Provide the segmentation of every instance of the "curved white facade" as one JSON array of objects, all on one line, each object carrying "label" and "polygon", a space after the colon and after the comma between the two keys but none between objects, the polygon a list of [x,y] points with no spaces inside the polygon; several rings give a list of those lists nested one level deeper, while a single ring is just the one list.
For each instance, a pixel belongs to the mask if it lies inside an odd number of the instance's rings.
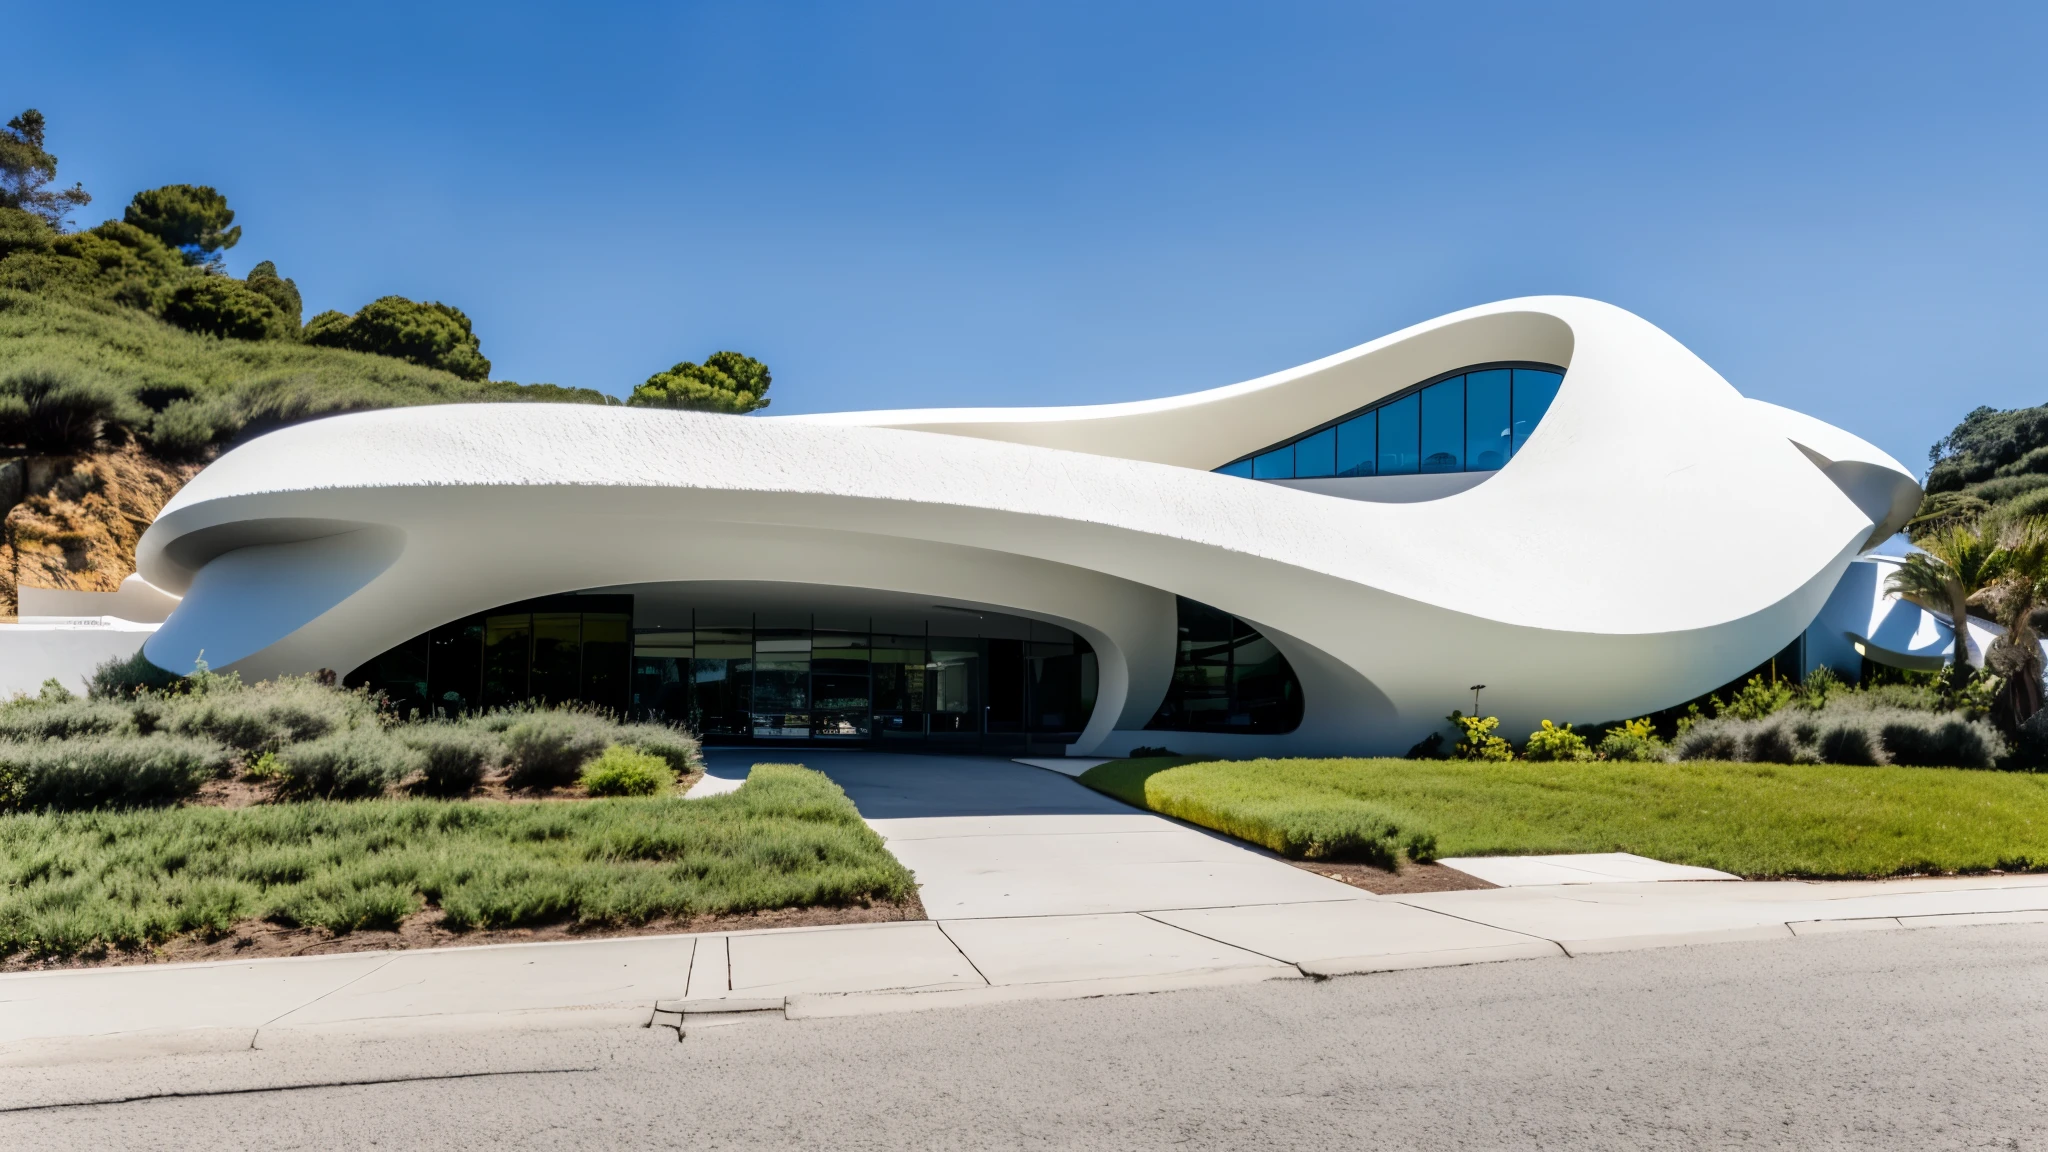
[{"label": "curved white facade", "polygon": [[[1485,684],[1484,706],[1516,734],[1546,719],[1593,721],[1639,714],[1706,692],[1768,658],[1812,622],[1852,559],[1902,526],[1921,498],[1910,471],[1860,439],[1801,414],[1747,399],[1669,335],[1622,309],[1580,298],[1540,296],[1467,309],[1298,368],[1237,385],[1154,401],[1070,408],[868,412],[768,419],[584,406],[472,405],[397,409],[330,418],[277,431],[227,453],[174,498],[140,542],[140,574],[185,599],[146,647],[153,662],[183,669],[196,657],[255,676],[353,666],[447,620],[532,597],[603,587],[802,584],[1059,623],[1087,640],[1100,664],[1096,708],[1073,752],[1118,752],[1147,743],[1193,752],[1400,753]],[[1208,471],[1449,371],[1500,361],[1551,364],[1567,370],[1554,402],[1521,449],[1497,472],[1282,485]],[[1244,619],[1280,647],[1301,685],[1303,721],[1285,735],[1145,731],[1173,674],[1176,595]]]}]

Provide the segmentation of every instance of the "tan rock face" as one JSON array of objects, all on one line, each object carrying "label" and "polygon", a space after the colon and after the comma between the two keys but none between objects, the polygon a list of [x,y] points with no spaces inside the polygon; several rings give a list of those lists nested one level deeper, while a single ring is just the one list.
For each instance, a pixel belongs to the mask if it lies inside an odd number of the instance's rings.
[{"label": "tan rock face", "polygon": [[200,464],[172,465],[150,458],[136,444],[74,457],[33,457],[0,463],[0,510],[4,510],[4,533],[0,533],[0,620],[16,617],[19,586],[111,592],[135,569],[135,546],[142,533],[175,492],[200,469]]}]

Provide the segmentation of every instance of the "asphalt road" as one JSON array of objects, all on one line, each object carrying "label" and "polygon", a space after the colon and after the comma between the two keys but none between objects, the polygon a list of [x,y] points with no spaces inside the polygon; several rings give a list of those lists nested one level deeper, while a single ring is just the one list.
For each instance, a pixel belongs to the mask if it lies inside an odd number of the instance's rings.
[{"label": "asphalt road", "polygon": [[[316,1045],[271,1052],[6,1071],[15,1099],[110,1098],[166,1091],[217,1093],[0,1112],[0,1146],[10,1149],[531,1148],[1447,1148],[2048,1148],[2048,924],[1861,933],[1162,994],[808,1022],[771,1020],[693,1031],[678,1044],[673,1031],[517,1033]],[[377,1079],[397,1082],[270,1090],[261,1086]]]}]

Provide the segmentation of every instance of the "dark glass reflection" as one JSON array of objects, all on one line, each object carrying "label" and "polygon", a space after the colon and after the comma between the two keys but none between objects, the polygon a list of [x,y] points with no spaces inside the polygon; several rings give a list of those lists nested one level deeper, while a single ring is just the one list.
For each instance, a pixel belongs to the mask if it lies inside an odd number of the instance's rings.
[{"label": "dark glass reflection", "polygon": [[632,596],[568,595],[529,601],[443,624],[364,663],[346,676],[343,683],[383,693],[400,712],[449,716],[530,702],[586,704],[624,715],[630,706]]},{"label": "dark glass reflection", "polygon": [[1513,373],[1513,452],[1519,452],[1528,437],[1545,414],[1559,391],[1563,378],[1561,373],[1526,369],[1515,369]]},{"label": "dark glass reflection", "polygon": [[1419,397],[1412,394],[1378,409],[1378,462],[1380,475],[1400,475],[1417,473],[1419,465],[1419,427],[1420,405]]},{"label": "dark glass reflection", "polygon": [[1295,450],[1293,445],[1259,455],[1253,459],[1253,478],[1258,479],[1289,479],[1295,476]]},{"label": "dark glass reflection", "polygon": [[1337,444],[1337,429],[1332,427],[1304,438],[1295,444],[1295,477],[1300,478],[1314,478],[1334,476],[1336,472]]},{"label": "dark glass reflection", "polygon": [[1471,373],[1466,376],[1466,411],[1465,416],[1466,462],[1470,470],[1496,470],[1505,464],[1511,449],[1510,370],[1501,369]]},{"label": "dark glass reflection", "polygon": [[1341,423],[1337,429],[1337,475],[1345,477],[1377,475],[1377,439],[1378,421],[1376,412],[1368,412]]},{"label": "dark glass reflection", "polygon": [[1561,387],[1563,372],[1545,368],[1502,367],[1469,370],[1432,381],[1328,426],[1312,429],[1288,442],[1214,469],[1231,476],[1269,480],[1323,477],[1354,477],[1497,470],[1513,457],[1542,418]]},{"label": "dark glass reflection", "polygon": [[1420,471],[1426,473],[1456,472],[1463,470],[1465,412],[1464,403],[1464,378],[1460,376],[1434,384],[1421,392],[1421,452]]},{"label": "dark glass reflection", "polygon": [[1214,608],[1183,598],[1177,598],[1178,641],[1174,671],[1165,700],[1146,728],[1169,731],[1215,731],[1276,735],[1294,730],[1302,719],[1303,700],[1299,682],[1279,649],[1248,624]]}]

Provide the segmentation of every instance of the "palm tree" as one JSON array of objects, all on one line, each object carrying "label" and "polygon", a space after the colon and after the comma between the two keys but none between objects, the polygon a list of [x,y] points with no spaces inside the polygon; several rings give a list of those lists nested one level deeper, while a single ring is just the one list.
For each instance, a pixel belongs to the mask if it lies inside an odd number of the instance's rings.
[{"label": "palm tree", "polygon": [[1934,532],[1918,543],[1921,551],[1913,553],[1887,580],[1886,590],[1928,608],[1949,613],[1955,640],[1951,687],[1959,691],[1968,683],[1971,662],[1968,624],[1968,601],[1972,596],[1999,581],[2005,563],[1996,541],[1972,527],[1955,525]]},{"label": "palm tree", "polygon": [[2015,729],[2043,707],[2043,662],[2040,633],[2033,624],[2034,611],[2048,601],[2048,520],[2032,518],[2013,523],[2003,532],[1992,561],[1999,597],[1995,608],[2006,631],[1987,654],[1987,665],[2007,679],[2002,699],[2011,725]]}]

